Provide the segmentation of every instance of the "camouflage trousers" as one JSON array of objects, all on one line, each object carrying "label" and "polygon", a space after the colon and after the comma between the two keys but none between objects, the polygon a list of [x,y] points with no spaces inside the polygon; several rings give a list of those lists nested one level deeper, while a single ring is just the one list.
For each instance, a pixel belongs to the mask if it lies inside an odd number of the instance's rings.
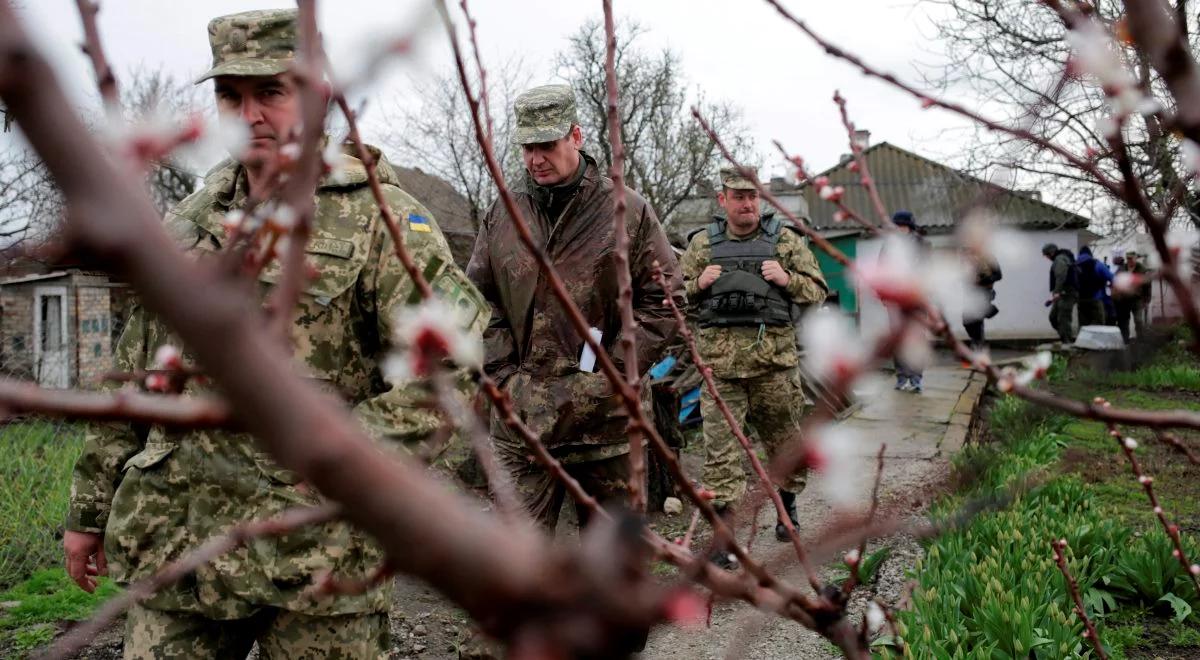
[{"label": "camouflage trousers", "polygon": [[[791,441],[797,438],[806,402],[797,369],[772,372],[759,377],[734,379],[714,378],[717,390],[742,428],[753,427],[770,460]],[[743,465],[744,451],[706,387],[702,389],[701,406],[705,454],[703,481],[705,487],[714,492],[717,505],[733,505],[745,495],[746,475]],[[798,493],[806,486],[806,471],[790,475],[786,482],[775,484],[784,490]]]},{"label": "camouflage trousers", "polygon": [[1075,296],[1063,296],[1052,303],[1049,314],[1050,323],[1063,343],[1073,343],[1075,339],[1074,313],[1077,302]]},{"label": "camouflage trousers", "polygon": [[371,660],[387,657],[391,649],[387,613],[370,613],[330,616],[313,616],[267,607],[250,618],[231,620],[214,620],[193,613],[158,611],[135,605],[127,614],[123,657],[128,660],[163,660],[229,658],[245,658],[257,641],[260,658],[306,660],[312,659]]},{"label": "camouflage trousers", "polygon": [[[524,443],[511,438],[492,438],[498,462],[506,470],[527,513],[532,519],[552,533],[557,526],[559,515],[566,493],[565,487],[534,459]],[[611,456],[604,456],[602,451],[586,460],[577,460],[578,456],[555,454],[569,474],[579,482],[583,489],[600,503],[624,498],[628,492],[629,462],[627,451]],[[587,524],[589,513],[585,507],[575,503],[575,508],[581,527]]]}]

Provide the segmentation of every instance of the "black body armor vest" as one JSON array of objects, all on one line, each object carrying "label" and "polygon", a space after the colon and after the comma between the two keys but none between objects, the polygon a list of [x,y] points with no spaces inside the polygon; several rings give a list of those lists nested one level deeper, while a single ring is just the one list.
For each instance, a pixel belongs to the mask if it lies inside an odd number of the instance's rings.
[{"label": "black body armor vest", "polygon": [[716,219],[707,228],[711,249],[710,265],[721,265],[722,273],[709,289],[703,292],[699,303],[698,318],[701,327],[758,326],[786,326],[795,323],[794,304],[783,288],[769,282],[762,277],[761,268],[764,261],[776,258],[776,247],[783,229],[781,221],[769,216],[762,219],[758,235],[753,239],[737,241],[726,237],[726,220]]}]

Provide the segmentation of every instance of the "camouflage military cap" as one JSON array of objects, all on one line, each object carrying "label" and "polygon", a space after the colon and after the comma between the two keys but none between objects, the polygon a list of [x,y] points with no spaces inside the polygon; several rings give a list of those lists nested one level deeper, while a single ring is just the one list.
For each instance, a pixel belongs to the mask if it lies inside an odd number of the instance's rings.
[{"label": "camouflage military cap", "polygon": [[[753,190],[757,189],[752,180],[743,175],[741,171],[735,167],[722,167],[719,172],[722,185],[724,188],[748,190]],[[751,170],[754,174],[757,179],[757,173]]]},{"label": "camouflage military cap", "polygon": [[268,76],[280,74],[288,70],[292,63],[296,46],[298,12],[294,8],[250,11],[218,17],[211,20],[208,26],[209,39],[213,55],[213,67],[195,80],[197,84],[214,77],[226,75],[245,76]]},{"label": "camouflage military cap", "polygon": [[517,125],[511,139],[512,143],[520,145],[556,141],[566,136],[573,125],[578,123],[575,98],[573,90],[569,85],[545,85],[525,91],[515,100],[514,109]]}]

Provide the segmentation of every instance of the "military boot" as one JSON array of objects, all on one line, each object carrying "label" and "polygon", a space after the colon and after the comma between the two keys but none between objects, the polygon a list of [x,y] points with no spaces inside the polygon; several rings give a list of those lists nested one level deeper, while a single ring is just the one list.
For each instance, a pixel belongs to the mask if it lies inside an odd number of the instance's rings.
[{"label": "military boot", "polygon": [[[728,571],[736,571],[740,567],[740,563],[734,553],[731,553],[727,543],[723,542],[715,544],[709,556],[709,561],[721,569]],[[734,529],[734,513],[732,507],[725,505],[720,505],[715,507],[719,516],[724,520],[731,530]]]},{"label": "military boot", "polygon": [[[796,494],[792,492],[780,489],[779,493],[788,516],[794,528],[799,526],[795,504]],[[781,523],[777,523],[775,529],[776,539],[782,542],[791,540],[786,526]]]}]

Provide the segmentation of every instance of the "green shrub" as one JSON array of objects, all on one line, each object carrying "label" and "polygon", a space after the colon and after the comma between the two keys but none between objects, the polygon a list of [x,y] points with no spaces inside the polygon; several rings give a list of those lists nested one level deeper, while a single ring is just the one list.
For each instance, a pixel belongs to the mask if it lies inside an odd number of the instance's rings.
[{"label": "green shrub", "polygon": [[0,491],[0,589],[24,579],[37,569],[59,564],[61,560],[61,541],[62,527],[67,511],[72,467],[82,448],[82,426],[50,421],[28,421],[0,425],[0,482],[5,486]]}]

